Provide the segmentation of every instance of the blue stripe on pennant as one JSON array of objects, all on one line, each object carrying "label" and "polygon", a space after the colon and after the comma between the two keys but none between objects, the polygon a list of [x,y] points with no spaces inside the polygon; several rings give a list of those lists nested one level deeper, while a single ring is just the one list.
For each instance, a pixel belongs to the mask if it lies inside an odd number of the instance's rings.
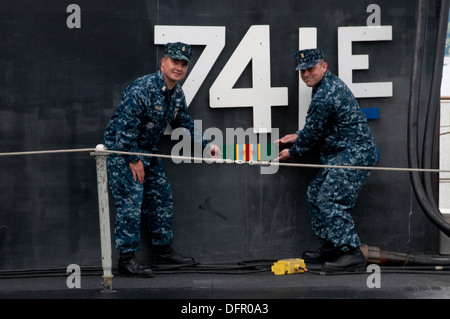
[{"label": "blue stripe on pennant", "polygon": [[238,144],[238,152],[237,156],[236,156],[238,160],[245,161],[245,144]]}]

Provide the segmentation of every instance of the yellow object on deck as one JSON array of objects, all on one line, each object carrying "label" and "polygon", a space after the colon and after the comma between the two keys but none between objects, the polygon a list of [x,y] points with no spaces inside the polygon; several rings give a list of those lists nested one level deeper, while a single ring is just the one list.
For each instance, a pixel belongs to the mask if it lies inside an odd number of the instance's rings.
[{"label": "yellow object on deck", "polygon": [[273,264],[271,268],[272,272],[276,275],[281,275],[298,273],[302,273],[306,271],[307,271],[305,263],[303,259],[293,258],[289,259],[279,260]]}]

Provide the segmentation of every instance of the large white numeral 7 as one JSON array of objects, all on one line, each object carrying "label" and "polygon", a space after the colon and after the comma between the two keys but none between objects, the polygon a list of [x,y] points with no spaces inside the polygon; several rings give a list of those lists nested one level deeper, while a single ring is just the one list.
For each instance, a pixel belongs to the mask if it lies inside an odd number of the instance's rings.
[{"label": "large white numeral 7", "polygon": [[[207,45],[190,72],[183,85],[183,90],[185,95],[187,106],[189,106],[211,69],[223,49],[225,45],[225,27],[201,26],[172,26],[156,25],[154,31],[154,44],[165,44],[169,42],[181,42],[193,45]],[[165,134],[170,134],[171,130],[170,125],[166,130]]]},{"label": "large white numeral 7", "polygon": [[[288,105],[288,87],[282,87],[275,88],[271,87],[270,46],[270,30],[268,25],[262,26],[251,26],[210,89],[210,107],[215,108],[244,107],[253,107],[253,125],[255,133],[267,133],[271,132],[271,106],[279,106]],[[249,63],[252,60],[252,88],[232,88],[235,84]]]},{"label": "large white numeral 7", "polygon": [[225,27],[199,26],[171,26],[155,25],[154,44],[165,44],[169,42],[181,42],[193,45],[207,45],[190,72],[183,85],[183,89],[188,107],[223,49],[225,45]]}]

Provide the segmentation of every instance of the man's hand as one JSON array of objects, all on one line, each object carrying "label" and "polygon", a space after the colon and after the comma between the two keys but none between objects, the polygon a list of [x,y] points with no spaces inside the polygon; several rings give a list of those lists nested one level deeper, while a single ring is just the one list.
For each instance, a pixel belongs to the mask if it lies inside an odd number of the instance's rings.
[{"label": "man's hand", "polygon": [[282,146],[288,144],[292,144],[297,140],[298,136],[298,133],[288,134],[281,138],[273,142],[276,144]]},{"label": "man's hand", "polygon": [[[273,141],[277,145],[282,146],[295,143],[298,137],[298,133],[294,133],[292,134],[288,134],[283,137],[280,139]],[[276,162],[281,161],[286,161],[290,159],[291,159],[291,157],[288,149],[283,149],[283,150],[279,152],[279,156],[275,159],[272,161]]]},{"label": "man's hand", "polygon": [[220,149],[217,145],[211,144],[211,146],[207,151],[207,153],[210,157],[220,159],[222,158],[222,154]]},{"label": "man's hand", "polygon": [[145,175],[143,163],[140,159],[136,164],[134,164],[130,162],[129,165],[132,172],[134,181],[136,182],[138,180],[142,185],[144,182],[144,177]]},{"label": "man's hand", "polygon": [[279,156],[275,159],[273,160],[274,162],[285,161],[289,160],[291,157],[288,149],[283,149],[283,150],[279,152]]}]

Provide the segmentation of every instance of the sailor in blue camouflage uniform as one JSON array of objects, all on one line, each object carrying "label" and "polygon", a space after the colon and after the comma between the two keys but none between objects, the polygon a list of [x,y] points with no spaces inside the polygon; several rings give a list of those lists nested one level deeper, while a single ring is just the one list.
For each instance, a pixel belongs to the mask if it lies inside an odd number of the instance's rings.
[{"label": "sailor in blue camouflage uniform", "polygon": [[[288,134],[276,142],[282,145],[293,145],[281,151],[277,160],[283,161],[291,159],[295,161],[314,147],[319,146],[321,163],[325,165],[354,166],[363,166],[372,167],[376,162],[376,146],[365,115],[361,110],[353,94],[343,81],[327,70],[323,49],[319,48],[298,51],[295,55],[302,78],[306,85],[313,88],[311,102],[308,109],[304,128],[293,134]],[[356,169],[322,168],[308,187],[307,195],[311,224],[322,245],[318,250],[304,252],[303,257],[305,262],[318,263],[324,263],[323,267],[327,271],[360,270],[365,266],[365,260],[359,248],[361,243],[356,231],[351,211],[355,204],[359,193],[370,174],[370,170]]]},{"label": "sailor in blue camouflage uniform", "polygon": [[[161,264],[181,264],[194,263],[193,258],[181,256],[172,249],[172,237],[173,200],[171,187],[164,170],[161,158],[144,156],[112,154],[107,157],[108,178],[111,192],[115,202],[116,218],[114,232],[115,246],[120,251],[119,266],[119,273],[127,276],[150,277],[154,276],[151,268],[141,264],[134,253],[139,249],[141,215],[148,228],[152,239],[152,264],[157,266]],[[169,124],[174,128],[183,127],[189,131],[194,142],[201,143],[211,156],[220,157],[220,149],[202,138],[201,132],[194,131],[194,125],[188,113],[184,93],[178,82],[185,77],[193,50],[189,45],[179,42],[165,44],[165,54],[161,61],[161,67],[157,72],[138,78],[125,89],[121,102],[108,124],[104,134],[103,144],[110,150],[140,153],[158,153],[157,144]]]}]

